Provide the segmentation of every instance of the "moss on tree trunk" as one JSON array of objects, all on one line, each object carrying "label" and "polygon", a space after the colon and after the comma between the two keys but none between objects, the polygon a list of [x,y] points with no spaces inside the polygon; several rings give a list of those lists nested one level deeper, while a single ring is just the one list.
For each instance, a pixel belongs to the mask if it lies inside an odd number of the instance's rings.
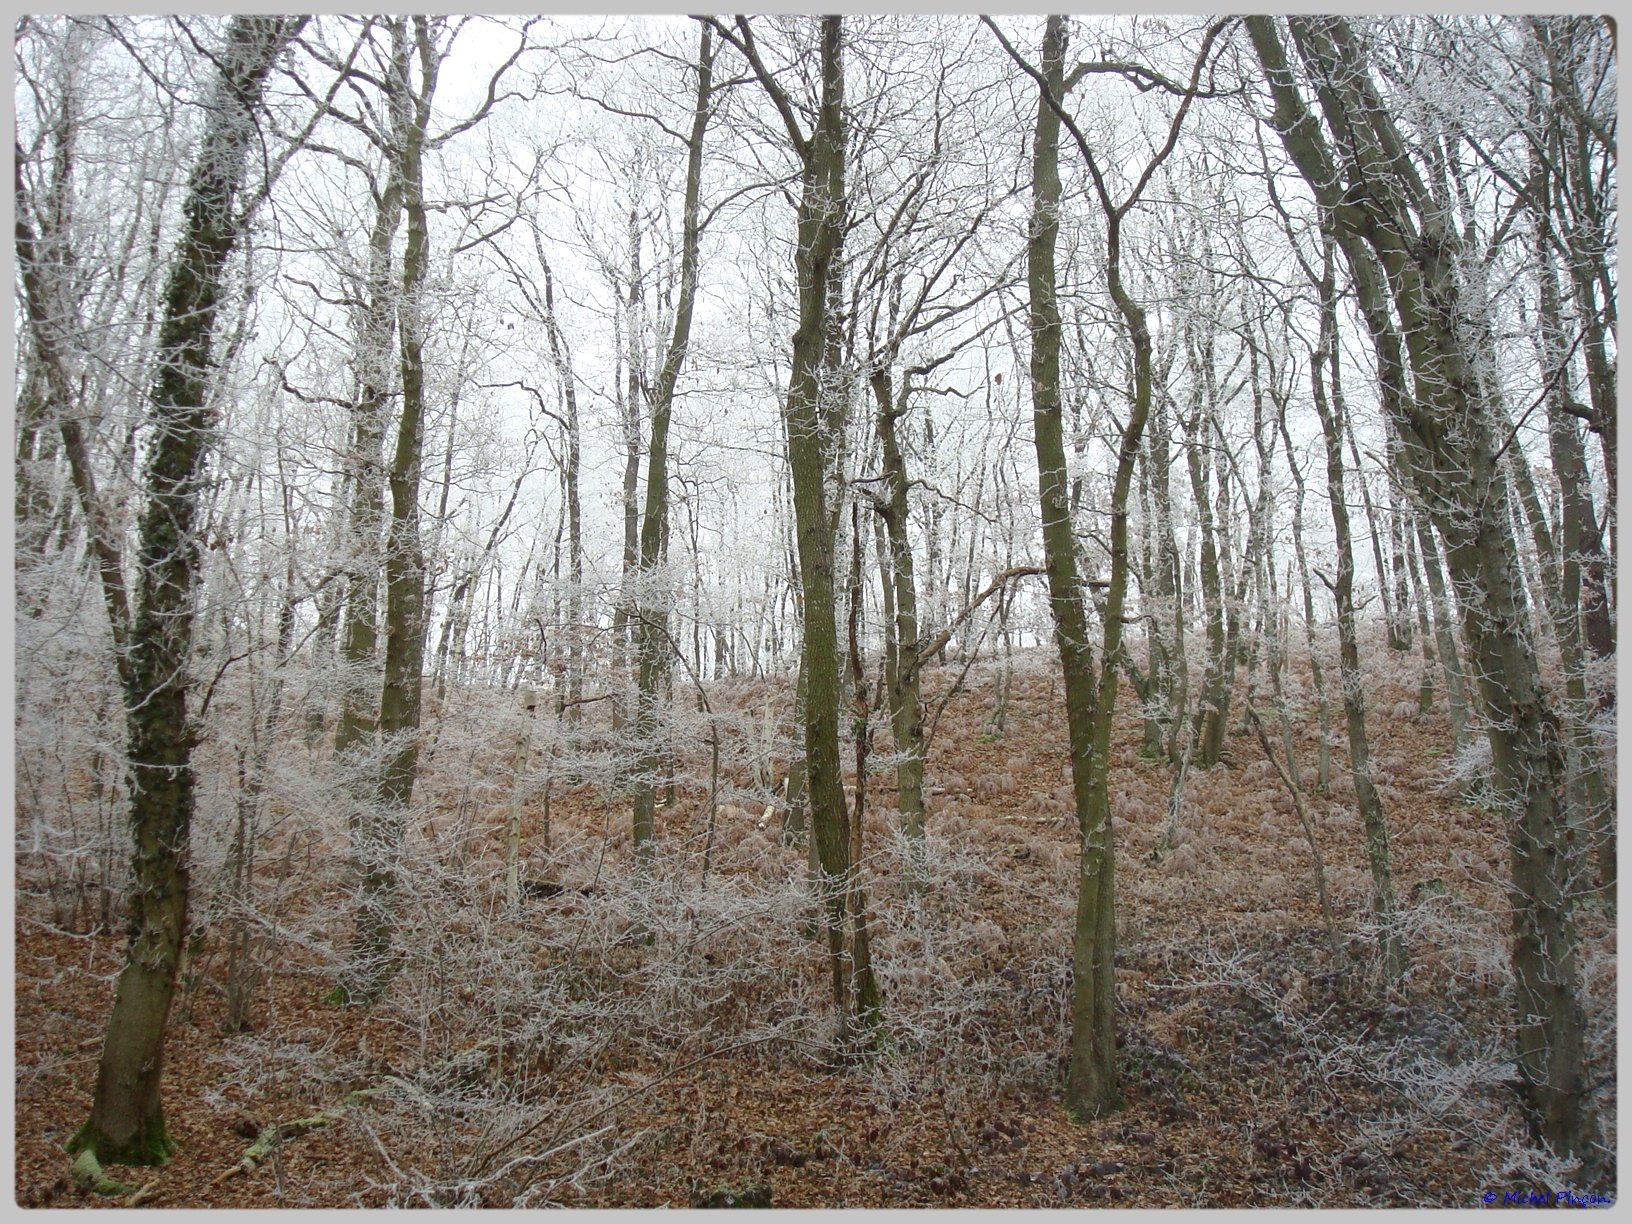
[{"label": "moss on tree trunk", "polygon": [[196,791],[191,752],[197,735],[188,713],[190,655],[199,554],[195,528],[217,413],[206,398],[214,326],[223,291],[224,270],[245,219],[235,211],[265,78],[305,18],[237,17],[228,27],[204,132],[184,203],[182,234],[169,271],[147,420],[153,431],[139,529],[137,595],[124,677],[133,862],[129,945],[98,1066],[90,1116],[69,1144],[70,1152],[108,1163],[161,1164],[176,1147],[164,1123],[161,1095],[164,1038],[186,934],[189,894],[188,853]]}]

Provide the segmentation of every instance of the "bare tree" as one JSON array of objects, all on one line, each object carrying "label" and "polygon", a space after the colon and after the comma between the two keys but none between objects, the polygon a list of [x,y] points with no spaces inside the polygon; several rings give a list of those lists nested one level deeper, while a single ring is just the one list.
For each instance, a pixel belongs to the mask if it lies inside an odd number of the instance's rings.
[{"label": "bare tree", "polygon": [[645,504],[640,533],[639,568],[635,585],[637,683],[634,724],[638,755],[634,777],[633,836],[637,857],[643,865],[649,861],[655,829],[655,798],[660,746],[658,708],[663,667],[671,651],[667,603],[655,588],[660,581],[659,566],[668,535],[669,493],[669,434],[679,377],[685,364],[697,294],[702,223],[700,205],[705,141],[713,103],[713,28],[700,24],[696,67],[697,81],[691,128],[686,142],[687,164],[682,220],[680,281],[674,310],[673,329],[654,387],[645,390],[650,401],[651,419]]},{"label": "bare tree", "polygon": [[1572,852],[1562,793],[1564,767],[1559,722],[1541,682],[1531,638],[1501,456],[1507,436],[1479,370],[1477,304],[1465,298],[1463,235],[1450,225],[1450,206],[1420,171],[1417,150],[1384,107],[1358,30],[1344,19],[1293,18],[1287,26],[1320,109],[1318,117],[1305,102],[1276,21],[1249,17],[1247,28],[1273,97],[1273,124],[1322,211],[1322,221],[1343,251],[1384,373],[1402,387],[1409,377],[1415,394],[1387,400],[1429,512],[1446,544],[1451,573],[1459,588],[1464,634],[1488,719],[1495,788],[1506,811],[1513,877],[1513,960],[1516,978],[1515,1029],[1520,1080],[1537,1129],[1556,1153],[1595,1162],[1600,1156],[1599,1128],[1586,1076],[1585,1030],[1576,955]]},{"label": "bare tree", "polygon": [[738,18],[734,29],[710,18],[715,30],[744,56],[783,120],[790,145],[802,169],[795,255],[800,309],[784,411],[793,493],[804,623],[802,662],[805,776],[826,921],[833,995],[840,1017],[840,1044],[859,1036],[870,1038],[879,1021],[880,993],[870,964],[865,923],[846,921],[866,913],[865,903],[852,905],[848,895],[857,887],[839,749],[840,686],[835,569],[838,506],[828,486],[834,474],[833,404],[836,374],[830,363],[833,280],[846,226],[843,19],[823,17],[820,28],[820,90],[815,125],[806,135],[791,98],[765,64],[748,20]]},{"label": "bare tree", "polygon": [[169,271],[156,369],[148,403],[148,421],[154,435],[145,474],[134,607],[124,672],[135,886],[131,902],[131,939],[99,1061],[91,1114],[69,1145],[94,1172],[98,1162],[161,1164],[176,1147],[164,1123],[161,1094],[164,1038],[187,928],[189,895],[188,843],[195,800],[188,658],[194,618],[191,602],[199,570],[199,543],[194,529],[217,411],[205,396],[216,320],[222,304],[226,266],[249,217],[241,206],[248,151],[256,137],[266,79],[306,18],[238,17],[228,24],[207,103],[206,123],[188,185],[183,227]]},{"label": "bare tree", "polygon": [[[1122,1105],[1116,1070],[1114,852],[1109,800],[1110,740],[1123,658],[1123,617],[1130,567],[1128,523],[1132,479],[1152,400],[1152,342],[1145,311],[1123,285],[1122,224],[1175,146],[1222,23],[1211,25],[1204,37],[1187,85],[1171,89],[1180,97],[1164,139],[1120,203],[1114,202],[1098,157],[1063,105],[1066,93],[1090,71],[1124,72],[1124,68],[1090,61],[1065,74],[1066,20],[1050,15],[1045,26],[1040,70],[1026,62],[988,18],[983,18],[1015,62],[1038,84],[1039,100],[1033,150],[1033,208],[1028,247],[1035,443],[1048,582],[1063,677],[1081,855],[1073,951],[1072,1046],[1066,1102],[1073,1115],[1093,1119]],[[1109,577],[1102,610],[1102,639],[1096,674],[1070,514],[1061,409],[1060,328],[1055,259],[1061,201],[1058,146],[1061,123],[1069,130],[1088,170],[1106,223],[1105,282],[1134,347],[1133,384],[1127,421],[1121,428],[1110,504]]]}]

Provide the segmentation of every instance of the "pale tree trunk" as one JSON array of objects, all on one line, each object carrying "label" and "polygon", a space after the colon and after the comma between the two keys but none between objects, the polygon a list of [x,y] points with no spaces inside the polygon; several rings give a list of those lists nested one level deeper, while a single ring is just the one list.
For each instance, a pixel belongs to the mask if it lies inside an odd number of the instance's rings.
[{"label": "pale tree trunk", "polygon": [[[356,859],[360,874],[351,960],[341,986],[347,998],[357,1002],[378,999],[389,979],[391,930],[397,904],[398,864],[418,767],[425,626],[425,567],[419,528],[424,415],[424,286],[428,262],[428,231],[423,189],[423,155],[439,61],[427,18],[413,17],[413,45],[420,63],[420,85],[410,97],[411,111],[399,148],[406,229],[397,323],[400,340],[401,411],[388,479],[391,507],[384,561],[386,600],[382,683],[377,730],[383,760],[373,803],[366,806],[358,822]],[[398,23],[392,34],[406,43],[407,31]]]},{"label": "pale tree trunk", "polygon": [[1445,584],[1440,553],[1427,515],[1417,506],[1413,506],[1413,518],[1419,553],[1432,607],[1433,625],[1439,661],[1447,688],[1453,748],[1459,754],[1466,752],[1473,744],[1467,687],[1452,617],[1451,596]]},{"label": "pale tree trunk", "polygon": [[189,837],[196,796],[191,750],[197,732],[189,715],[189,662],[200,557],[194,529],[217,413],[206,401],[214,327],[224,292],[225,268],[246,220],[237,210],[249,150],[256,137],[265,81],[275,62],[304,25],[306,18],[236,17],[228,25],[198,153],[188,185],[181,236],[169,270],[147,419],[153,430],[139,531],[137,586],[125,684],[131,827],[134,845],[129,944],[98,1065],[90,1117],[71,1139],[69,1149],[96,1161],[143,1165],[162,1163],[176,1147],[165,1125],[161,1099],[164,1038],[186,933],[189,896]]},{"label": "pale tree trunk", "polygon": [[[1590,830],[1596,841],[1599,886],[1612,901],[1617,890],[1616,839],[1614,801],[1603,771],[1591,721],[1605,700],[1590,690],[1588,664],[1603,657],[1602,646],[1614,644],[1598,622],[1607,622],[1606,562],[1579,420],[1587,411],[1574,401],[1568,342],[1563,323],[1561,295],[1551,242],[1551,218],[1545,209],[1535,210],[1542,365],[1549,389],[1546,397],[1549,449],[1561,500],[1557,553],[1549,552],[1544,598],[1560,649],[1566,699],[1564,707],[1569,796],[1576,823]],[[1546,165],[1533,158],[1533,171],[1545,182]],[[1543,544],[1545,521],[1535,524],[1538,549]]]},{"label": "pale tree trunk", "polygon": [[1420,568],[1410,484],[1405,468],[1398,432],[1385,417],[1387,462],[1386,474],[1389,491],[1391,542],[1396,573],[1396,604],[1401,622],[1409,621],[1409,608],[1414,607],[1423,662],[1418,699],[1418,714],[1424,718],[1433,712],[1435,691],[1434,678],[1435,655],[1433,635],[1429,623],[1429,602]]},{"label": "pale tree trunk", "polygon": [[[1371,496],[1369,484],[1348,414],[1340,408],[1338,413],[1342,430],[1354,463],[1354,478],[1360,492],[1377,581],[1378,600],[1382,605],[1389,649],[1401,652],[1409,649],[1409,641],[1401,637],[1396,601],[1390,589],[1388,578],[1389,573],[1383,553],[1377,512]],[[1334,372],[1333,395],[1337,397],[1336,362],[1334,354]]]},{"label": "pale tree trunk", "polygon": [[576,726],[580,718],[584,664],[582,616],[583,586],[583,554],[580,485],[581,450],[580,417],[570,352],[561,331],[555,309],[553,273],[544,252],[536,225],[533,231],[535,250],[544,279],[543,317],[553,365],[561,388],[565,458],[561,474],[568,541],[569,586],[566,607],[566,684],[564,694],[558,694],[558,713],[565,709],[569,726]]},{"label": "pale tree trunk", "polygon": [[1430,677],[1428,702],[1431,706],[1431,683],[1432,649],[1426,630],[1426,616],[1420,600],[1413,600],[1407,553],[1405,511],[1399,482],[1396,478],[1398,440],[1396,431],[1388,429],[1388,469],[1385,474],[1388,481],[1389,501],[1387,510],[1397,635],[1402,651],[1410,649],[1412,628],[1410,610],[1415,602],[1424,653],[1424,677]]},{"label": "pale tree trunk", "polygon": [[[351,445],[345,460],[345,482],[351,495],[345,531],[345,595],[340,644],[341,704],[335,731],[335,758],[348,804],[348,823],[355,861],[363,809],[371,803],[378,782],[376,734],[380,677],[378,656],[380,552],[384,530],[386,405],[397,383],[391,364],[397,326],[392,247],[402,221],[404,189],[401,158],[389,153],[369,238],[362,300],[355,314],[353,339],[357,389],[350,411]],[[387,106],[391,129],[383,135],[389,148],[406,138],[408,51],[406,29],[395,21],[389,30],[392,41]]]},{"label": "pale tree trunk", "polygon": [[[1617,45],[1613,26],[1601,17],[1561,16],[1529,18],[1531,32],[1545,59],[1547,88],[1536,104],[1545,111],[1549,164],[1539,211],[1567,264],[1590,407],[1571,402],[1565,410],[1585,421],[1602,446],[1607,493],[1605,507],[1611,538],[1618,504],[1616,343],[1617,287],[1614,271],[1618,215],[1614,201],[1616,163],[1613,131],[1594,121],[1576,75],[1576,65],[1594,61],[1612,74]],[[1614,637],[1603,568],[1588,565],[1583,575],[1584,636],[1589,649],[1601,660],[1614,656]]]},{"label": "pale tree trunk", "polygon": [[105,497],[98,489],[81,418],[82,406],[74,388],[74,333],[80,322],[64,281],[73,263],[67,230],[72,200],[74,97],[72,84],[66,87],[61,113],[52,133],[54,148],[47,200],[35,202],[25,189],[23,148],[15,150],[15,256],[21,283],[21,306],[27,323],[26,370],[17,401],[18,433],[16,497],[18,564],[44,553],[50,533],[50,506],[31,469],[54,451],[49,426],[54,420],[86,531],[87,547],[98,569],[118,670],[127,684],[126,642],[131,616],[120,541]]},{"label": "pale tree trunk", "polygon": [[[634,588],[640,560],[640,532],[639,473],[641,450],[640,389],[644,374],[641,346],[643,321],[637,317],[642,300],[641,238],[636,207],[633,203],[626,223],[630,262],[626,297],[620,301],[622,328],[614,340],[617,347],[616,395],[623,446],[621,491],[622,541],[620,584],[613,620],[613,669],[622,685],[632,642],[631,624],[636,610]],[[614,729],[620,730],[627,724],[631,711],[626,692],[622,692],[612,701]]]},{"label": "pale tree trunk", "polygon": [[[1226,628],[1225,593],[1211,501],[1208,495],[1208,464],[1212,463],[1201,444],[1203,430],[1209,428],[1204,417],[1204,406],[1198,389],[1197,405],[1189,423],[1186,456],[1199,533],[1199,573],[1207,642],[1207,661],[1190,730],[1194,766],[1207,770],[1217,764],[1223,749],[1227,716],[1229,654]],[[1206,353],[1210,340],[1205,343],[1198,368],[1210,360]]]},{"label": "pale tree trunk", "polygon": [[1278,425],[1296,491],[1292,520],[1292,533],[1298,581],[1302,590],[1305,643],[1316,700],[1319,732],[1315,793],[1325,795],[1330,791],[1331,771],[1330,746],[1333,734],[1331,708],[1315,630],[1316,619],[1310,573],[1303,538],[1303,511],[1306,489],[1286,424],[1284,408],[1278,415]]},{"label": "pale tree trunk", "polygon": [[1154,605],[1152,621],[1149,625],[1151,702],[1156,705],[1155,715],[1160,730],[1159,749],[1169,760],[1177,760],[1179,735],[1187,693],[1187,661],[1184,640],[1182,569],[1173,531],[1168,403],[1165,391],[1158,390],[1154,404],[1149,447],[1145,453],[1145,467],[1149,474],[1155,539],[1152,551]]},{"label": "pale tree trunk", "polygon": [[638,869],[649,868],[655,831],[655,800],[659,755],[659,693],[663,670],[672,648],[667,628],[668,601],[660,589],[659,567],[667,532],[668,500],[668,437],[677,382],[686,357],[697,287],[701,228],[699,214],[704,142],[711,111],[713,58],[712,31],[706,24],[700,27],[697,67],[698,81],[687,151],[687,173],[682,220],[682,258],[672,334],[653,395],[645,511],[640,531],[639,569],[635,581],[637,680],[634,725],[637,753],[633,781],[633,841]]},{"label": "pale tree trunk", "polygon": [[1564,715],[1570,799],[1577,823],[1595,836],[1600,888],[1613,900],[1617,883],[1614,802],[1600,763],[1600,749],[1590,723],[1596,705],[1587,677],[1590,648],[1584,639],[1583,622],[1591,619],[1602,596],[1592,579],[1596,573],[1600,585],[1605,560],[1577,416],[1564,401],[1568,393],[1566,361],[1560,318],[1558,290],[1549,251],[1541,251],[1541,312],[1544,366],[1554,386],[1547,400],[1550,451],[1561,498],[1558,551],[1546,575],[1544,597],[1560,648],[1565,687]]},{"label": "pale tree trunk", "polygon": [[[1417,630],[1420,639],[1423,665],[1419,687],[1418,715],[1425,718],[1433,713],[1436,690],[1434,682],[1435,653],[1429,619],[1428,600],[1420,567],[1415,537],[1411,524],[1408,520],[1402,527],[1401,541],[1407,565],[1410,598],[1416,612]],[[1409,520],[1411,512],[1408,506],[1402,506],[1397,511],[1403,519]],[[1403,502],[1405,494],[1396,492]]]},{"label": "pale tree trunk", "polygon": [[[226,865],[230,879],[229,896],[233,909],[224,938],[228,948],[225,976],[226,1015],[221,1026],[226,1034],[237,1034],[249,1026],[249,1012],[261,974],[255,962],[259,946],[266,940],[254,936],[253,899],[257,826],[263,805],[268,766],[282,721],[283,666],[291,657],[296,619],[296,565],[293,547],[289,548],[278,611],[274,662],[268,692],[260,698],[251,677],[249,745],[239,748],[234,837]],[[291,525],[289,486],[284,487],[285,530]]]},{"label": "pale tree trunk", "polygon": [[[1249,338],[1247,342],[1250,386],[1253,400],[1253,446],[1257,458],[1258,492],[1249,512],[1247,542],[1234,602],[1247,626],[1243,654],[1249,682],[1262,661],[1266,644],[1276,636],[1268,622],[1272,616],[1279,616],[1270,543],[1274,524],[1271,472],[1277,435],[1267,427],[1264,365],[1269,365],[1268,378],[1274,380],[1274,367],[1268,354]],[[1252,728],[1244,711],[1237,732],[1245,736]],[[1250,605],[1246,602],[1249,582],[1258,597]],[[1240,477],[1245,495],[1245,474]]]}]

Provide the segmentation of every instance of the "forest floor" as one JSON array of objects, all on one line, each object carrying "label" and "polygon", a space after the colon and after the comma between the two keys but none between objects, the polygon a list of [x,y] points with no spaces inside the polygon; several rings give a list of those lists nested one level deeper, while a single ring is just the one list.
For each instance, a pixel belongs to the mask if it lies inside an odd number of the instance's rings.
[{"label": "forest floor", "polygon": [[[333,1001],[345,934],[343,858],[317,829],[297,841],[286,818],[260,852],[249,964],[260,968],[246,1029],[224,1033],[232,910],[207,902],[173,1017],[165,1071],[166,1118],[180,1150],[162,1170],[108,1169],[159,1207],[684,1206],[737,1200],[776,1207],[1476,1206],[1491,1192],[1587,1190],[1527,1145],[1511,1088],[1505,844],[1497,814],[1465,802],[1453,785],[1444,714],[1415,715],[1416,669],[1403,662],[1368,688],[1374,760],[1389,823],[1411,967],[1398,989],[1381,988],[1371,970],[1365,862],[1343,747],[1334,747],[1332,793],[1310,797],[1337,919],[1335,949],[1323,931],[1306,839],[1256,740],[1232,724],[1228,765],[1188,775],[1178,850],[1155,856],[1174,767],[1142,757],[1132,705],[1115,738],[1120,1062],[1127,1108],[1097,1121],[1073,1125],[1062,1109],[1075,859],[1060,692],[1047,655],[1018,658],[1004,729],[994,734],[992,671],[976,666],[936,728],[928,768],[932,811],[919,891],[903,884],[904,850],[882,811],[869,814],[867,891],[886,1016],[879,1051],[850,1063],[830,1058],[823,944],[811,938],[803,850],[760,828],[748,769],[728,753],[732,803],[706,828],[707,755],[699,735],[675,804],[660,811],[664,849],[644,886],[628,876],[628,802],[608,786],[555,784],[546,847],[540,794],[528,798],[526,868],[533,890],[517,914],[502,906],[502,841],[510,741],[472,711],[464,741],[446,729],[421,789],[433,806],[410,851],[396,976],[385,1000],[365,1010]],[[26,1206],[119,1206],[72,1185],[63,1146],[85,1115],[123,941],[64,909],[20,854],[16,936],[16,1198]],[[1614,1126],[1615,914],[1594,902],[1581,909],[1582,958],[1604,1109]],[[328,1111],[327,1124],[285,1137],[260,1166],[232,1174],[259,1129]],[[716,709],[741,711],[744,744],[772,687],[736,683],[711,692]],[[1316,720],[1298,715],[1299,765],[1314,776]],[[950,668],[925,677],[931,701],[953,686]],[[880,808],[892,795],[889,776],[870,783]],[[469,778],[486,770],[500,780],[473,792]]]}]

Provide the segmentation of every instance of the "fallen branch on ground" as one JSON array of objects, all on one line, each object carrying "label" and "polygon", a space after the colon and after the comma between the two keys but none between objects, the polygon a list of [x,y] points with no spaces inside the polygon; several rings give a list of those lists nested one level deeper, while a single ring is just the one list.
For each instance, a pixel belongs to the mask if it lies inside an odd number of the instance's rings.
[{"label": "fallen branch on ground", "polygon": [[248,1175],[261,1166],[282,1143],[328,1126],[343,1119],[351,1110],[376,1094],[379,1089],[364,1089],[349,1093],[340,1105],[309,1117],[271,1125],[264,1127],[240,1160],[213,1180],[212,1185],[219,1185],[237,1175]]}]

